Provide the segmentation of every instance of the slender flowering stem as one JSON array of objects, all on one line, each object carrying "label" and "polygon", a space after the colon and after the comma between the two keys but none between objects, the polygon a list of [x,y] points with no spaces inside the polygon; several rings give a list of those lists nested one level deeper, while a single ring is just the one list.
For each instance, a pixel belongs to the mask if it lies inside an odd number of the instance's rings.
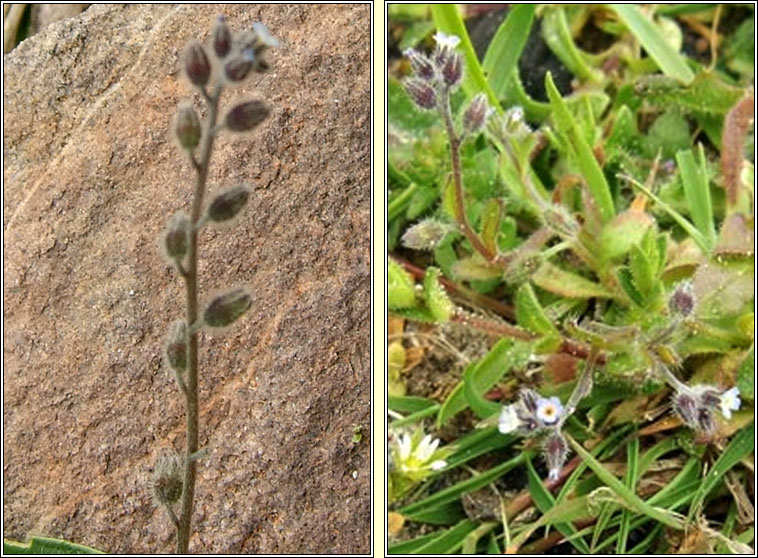
[{"label": "slender flowering stem", "polygon": [[450,145],[453,178],[455,191],[455,208],[456,218],[463,233],[477,252],[481,254],[487,261],[493,261],[496,255],[484,244],[469,224],[465,213],[461,166],[460,161],[460,147],[462,138],[458,137],[453,122],[450,104],[450,92],[446,88],[443,92],[441,110],[445,123]]},{"label": "slender flowering stem", "polygon": [[[184,486],[181,503],[181,513],[178,526],[176,548],[177,554],[186,554],[188,550],[193,506],[196,475],[196,460],[190,458],[198,449],[199,420],[198,395],[198,329],[190,327],[188,334],[188,355],[186,392],[186,410],[187,438],[185,463]],[[186,322],[191,326],[196,323],[198,317],[197,274],[197,252],[198,230],[196,225],[200,219],[211,154],[215,137],[215,130],[218,113],[218,103],[222,87],[217,86],[212,96],[206,96],[209,105],[205,132],[202,139],[200,160],[197,164],[197,173],[191,215],[191,225],[188,253],[188,265],[186,271],[182,276],[185,282],[186,296]]]}]

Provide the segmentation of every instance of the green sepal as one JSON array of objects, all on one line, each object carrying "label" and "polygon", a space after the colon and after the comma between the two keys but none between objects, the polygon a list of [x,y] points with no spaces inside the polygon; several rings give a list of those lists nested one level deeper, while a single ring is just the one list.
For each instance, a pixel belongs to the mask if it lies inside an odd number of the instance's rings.
[{"label": "green sepal", "polygon": [[395,310],[417,306],[416,294],[413,279],[403,268],[400,264],[389,258],[388,267],[388,309]]},{"label": "green sepal", "polygon": [[454,311],[455,307],[442,286],[439,281],[440,270],[433,267],[428,267],[424,280],[424,292],[426,304],[432,316],[439,322],[447,322],[450,318]]}]

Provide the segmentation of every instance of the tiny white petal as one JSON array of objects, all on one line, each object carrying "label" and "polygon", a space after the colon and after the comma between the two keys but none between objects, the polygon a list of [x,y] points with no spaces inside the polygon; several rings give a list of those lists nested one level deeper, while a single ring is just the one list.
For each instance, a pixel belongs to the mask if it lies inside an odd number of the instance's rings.
[{"label": "tiny white petal", "polygon": [[723,415],[726,419],[731,419],[732,414],[731,410],[739,410],[741,403],[739,395],[739,390],[736,386],[721,394],[720,408]]},{"label": "tiny white petal", "polygon": [[436,449],[439,444],[439,439],[432,440],[431,435],[426,435],[416,449],[415,454],[418,460],[423,463],[427,461],[432,455]]},{"label": "tiny white petal", "polygon": [[407,434],[402,434],[399,445],[399,461],[406,461],[410,457],[411,453],[411,437]]},{"label": "tiny white petal", "polygon": [[440,31],[438,31],[434,36],[435,41],[440,48],[450,48],[455,49],[460,42],[460,38],[454,35],[448,35]]},{"label": "tiny white petal", "polygon": [[518,429],[521,423],[520,419],[518,417],[514,405],[506,405],[501,411],[499,419],[499,431],[505,435]]},{"label": "tiny white petal", "polygon": [[252,26],[253,29],[264,43],[268,46],[275,47],[279,47],[280,43],[270,32],[266,26],[266,25],[260,22],[255,22]]},{"label": "tiny white petal", "polygon": [[433,470],[437,471],[442,469],[447,466],[447,464],[445,460],[437,460],[433,462],[432,462],[429,467]]}]

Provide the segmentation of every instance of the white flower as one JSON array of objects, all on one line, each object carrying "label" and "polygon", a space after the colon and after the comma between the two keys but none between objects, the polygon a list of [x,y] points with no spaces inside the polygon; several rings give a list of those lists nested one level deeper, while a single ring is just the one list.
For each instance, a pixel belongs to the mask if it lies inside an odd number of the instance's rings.
[{"label": "white flower", "polygon": [[460,42],[460,38],[454,35],[448,35],[440,31],[439,31],[434,35],[434,39],[440,49],[447,49],[445,48],[455,49]]},{"label": "white flower", "polygon": [[266,25],[260,22],[256,22],[252,24],[253,30],[258,36],[261,40],[266,46],[275,47],[279,47],[280,43],[270,32],[266,26]]},{"label": "white flower", "polygon": [[720,397],[720,409],[723,415],[727,419],[731,419],[732,414],[731,410],[738,410],[742,404],[739,395],[739,390],[736,386],[723,393]]},{"label": "white flower", "polygon": [[563,407],[560,401],[557,397],[550,397],[549,399],[541,398],[537,401],[537,407],[536,414],[538,419],[544,424],[549,425],[555,424],[559,419],[563,412]]},{"label": "white flower", "polygon": [[391,452],[392,460],[395,470],[412,481],[417,482],[422,480],[428,476],[434,471],[439,471],[447,466],[445,459],[452,451],[452,447],[438,448],[441,440],[433,438],[429,435],[424,435],[422,431],[418,430],[414,434],[405,433],[393,439]]},{"label": "white flower", "polygon": [[504,434],[510,433],[518,429],[521,424],[521,422],[516,412],[514,405],[506,405],[501,411],[499,419],[499,431]]}]

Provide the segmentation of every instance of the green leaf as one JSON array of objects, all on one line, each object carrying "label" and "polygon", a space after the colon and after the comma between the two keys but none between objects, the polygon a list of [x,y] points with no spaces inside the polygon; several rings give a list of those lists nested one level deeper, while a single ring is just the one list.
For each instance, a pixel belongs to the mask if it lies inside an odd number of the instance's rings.
[{"label": "green leaf", "polygon": [[514,72],[517,62],[526,43],[532,25],[536,4],[518,4],[511,8],[505,21],[501,25],[490,43],[483,60],[482,69],[487,76],[495,96],[499,99],[505,96],[505,89],[508,80]]},{"label": "green leaf", "polygon": [[601,285],[578,275],[564,270],[546,261],[532,276],[532,280],[534,284],[549,292],[570,298],[612,298],[615,296]]},{"label": "green leaf", "polygon": [[415,307],[417,304],[414,282],[412,278],[403,268],[400,264],[390,258],[388,261],[388,309],[393,310]]},{"label": "green leaf", "polygon": [[[473,388],[480,393],[484,392],[494,386],[508,370],[514,359],[514,355],[511,350],[514,344],[511,339],[503,338],[497,343],[484,358],[477,363],[471,374],[471,381]],[[439,428],[451,418],[469,406],[462,380],[451,393],[442,405],[437,418],[437,424]]]},{"label": "green leaf", "polygon": [[448,296],[444,288],[440,284],[439,280],[440,270],[433,267],[429,267],[426,272],[424,282],[424,289],[426,304],[432,315],[437,322],[448,322],[454,310],[454,305]]},{"label": "green leaf", "polygon": [[402,413],[414,413],[428,408],[437,404],[435,401],[423,397],[415,396],[406,396],[398,397],[388,396],[388,408],[394,411]]},{"label": "green leaf", "polygon": [[543,335],[560,335],[558,330],[545,313],[530,283],[526,282],[518,290],[515,297],[516,317],[518,324],[522,327],[536,334]]},{"label": "green leaf", "polygon": [[481,240],[492,253],[496,253],[498,249],[497,238],[501,228],[501,223],[503,215],[503,206],[501,201],[497,199],[489,199],[483,210],[481,218]]},{"label": "green leaf", "polygon": [[640,293],[647,297],[652,293],[656,286],[657,282],[654,267],[643,250],[639,245],[634,245],[631,250],[629,257],[629,265],[635,286]]},{"label": "green leaf", "polygon": [[33,536],[29,538],[29,542],[25,543],[4,539],[3,554],[21,554],[44,555],[67,554],[104,554],[104,552],[93,548],[63,540],[45,537]]},{"label": "green leaf", "polygon": [[624,291],[635,304],[640,307],[645,307],[645,301],[644,297],[635,286],[632,274],[629,268],[624,266],[617,269],[617,276],[620,285]]},{"label": "green leaf", "polygon": [[662,71],[668,76],[678,80],[683,83],[688,84],[694,79],[694,75],[684,60],[671,46],[663,35],[662,30],[653,23],[636,5],[626,4],[608,4],[607,6],[616,13]]},{"label": "green leaf", "polygon": [[545,85],[553,113],[552,113],[557,130],[566,137],[568,142],[571,147],[570,152],[573,163],[577,165],[585,179],[589,190],[605,223],[615,216],[615,210],[609,186],[590,146],[583,137],[579,128],[554,83],[549,71],[545,78]]},{"label": "green leaf", "polygon": [[487,418],[499,412],[501,406],[495,402],[486,400],[483,396],[483,392],[479,391],[474,384],[473,373],[476,369],[476,365],[470,364],[464,372],[464,392],[470,407],[479,418]]},{"label": "green leaf", "polygon": [[716,237],[713,212],[707,175],[705,157],[702,144],[699,144],[698,161],[696,161],[692,150],[680,151],[675,155],[680,172],[685,195],[694,224],[707,242],[710,248],[714,245]]}]

